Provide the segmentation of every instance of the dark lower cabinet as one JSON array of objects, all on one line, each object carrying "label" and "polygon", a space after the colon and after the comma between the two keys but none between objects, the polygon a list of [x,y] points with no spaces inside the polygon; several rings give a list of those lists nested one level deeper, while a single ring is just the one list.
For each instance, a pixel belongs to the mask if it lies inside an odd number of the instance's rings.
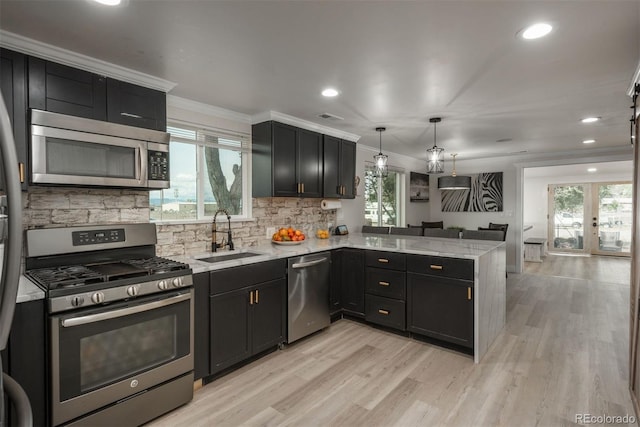
[{"label": "dark lower cabinet", "polygon": [[[33,415],[33,426],[48,426],[47,403],[48,378],[47,371],[47,345],[45,333],[45,309],[44,300],[36,300],[17,304],[7,347],[2,356],[3,370],[19,383],[29,398]],[[5,414],[9,417],[7,425],[16,425],[15,412],[12,407],[10,412]]]},{"label": "dark lower cabinet", "polygon": [[283,278],[210,297],[210,323],[211,333],[210,348],[211,360],[210,365],[212,374],[219,372],[239,362],[265,350],[284,342],[285,328],[285,279]]},{"label": "dark lower cabinet", "polygon": [[[20,178],[23,191],[27,189],[28,157],[28,146],[26,112],[26,81],[25,76],[26,58],[23,54],[4,49],[0,49],[0,91],[6,106],[13,132],[19,164]],[[0,189],[4,190],[3,176],[0,176]]]},{"label": "dark lower cabinet", "polygon": [[342,310],[341,296],[342,274],[342,254],[343,250],[339,249],[331,251],[330,289],[329,287],[330,311],[330,315],[334,315],[338,313]]},{"label": "dark lower cabinet", "polygon": [[473,348],[473,281],[448,278],[412,273],[407,273],[407,329],[412,332],[471,348]]},{"label": "dark lower cabinet", "polygon": [[357,249],[342,249],[341,288],[341,300],[343,311],[348,314],[360,317],[364,317],[365,313],[365,264],[364,251]]},{"label": "dark lower cabinet", "polygon": [[93,73],[33,57],[29,57],[28,64],[28,90],[29,108],[34,108],[42,110],[103,121],[107,119],[106,84],[106,78]]}]

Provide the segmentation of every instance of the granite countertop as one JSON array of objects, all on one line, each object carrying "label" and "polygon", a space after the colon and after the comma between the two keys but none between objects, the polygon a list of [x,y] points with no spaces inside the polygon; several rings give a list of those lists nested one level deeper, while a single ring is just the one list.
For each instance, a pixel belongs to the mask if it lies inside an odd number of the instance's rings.
[{"label": "granite countertop", "polygon": [[20,277],[18,291],[16,301],[18,303],[26,302],[30,301],[43,299],[45,295],[44,291],[25,276],[21,275]]},{"label": "granite countertop", "polygon": [[[261,262],[342,248],[354,248],[408,253],[413,254],[475,259],[488,252],[505,245],[505,242],[439,238],[410,236],[374,235],[364,235],[357,233],[346,236],[332,236],[328,239],[319,239],[312,237],[298,245],[277,245],[270,242],[256,247],[244,248],[234,251],[224,251],[217,253],[204,253],[191,256],[171,257],[172,259],[189,264],[194,274]],[[228,255],[242,252],[260,253],[260,255],[212,263],[200,260],[206,258]]]}]

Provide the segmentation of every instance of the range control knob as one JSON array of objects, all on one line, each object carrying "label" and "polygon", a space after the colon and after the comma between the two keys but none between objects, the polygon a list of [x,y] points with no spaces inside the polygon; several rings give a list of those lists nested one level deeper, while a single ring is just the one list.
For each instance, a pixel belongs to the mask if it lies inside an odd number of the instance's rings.
[{"label": "range control knob", "polygon": [[95,304],[100,304],[104,302],[105,298],[105,296],[103,292],[94,292],[91,297],[91,301]]},{"label": "range control knob", "polygon": [[127,289],[127,294],[130,296],[134,296],[138,295],[138,287],[134,286],[129,286]]},{"label": "range control knob", "polygon": [[172,283],[174,287],[179,287],[183,286],[183,282],[182,277],[178,277],[173,279]]},{"label": "range control knob", "polygon": [[164,290],[168,289],[169,285],[166,280],[162,280],[158,282],[157,286],[160,290]]},{"label": "range control knob", "polygon": [[84,298],[81,296],[74,296],[71,300],[71,302],[72,306],[77,307],[81,306],[84,302]]}]

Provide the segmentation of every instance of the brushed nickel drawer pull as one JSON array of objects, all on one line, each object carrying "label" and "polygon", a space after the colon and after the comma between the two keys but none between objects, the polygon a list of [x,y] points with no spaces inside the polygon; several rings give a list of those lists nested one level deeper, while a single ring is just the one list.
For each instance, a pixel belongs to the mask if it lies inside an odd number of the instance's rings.
[{"label": "brushed nickel drawer pull", "polygon": [[379,285],[384,286],[389,286],[390,284],[389,282],[381,281],[379,281]]},{"label": "brushed nickel drawer pull", "polygon": [[389,260],[387,259],[382,258],[378,258],[378,262],[383,263],[389,263]]},{"label": "brushed nickel drawer pull", "polygon": [[473,288],[469,287],[467,289],[467,299],[470,300],[472,299],[472,289]]},{"label": "brushed nickel drawer pull", "polygon": [[430,268],[433,270],[442,270],[443,268],[443,266],[439,265],[430,265]]},{"label": "brushed nickel drawer pull", "polygon": [[384,315],[389,315],[390,312],[388,310],[380,309],[379,308],[378,313]]}]

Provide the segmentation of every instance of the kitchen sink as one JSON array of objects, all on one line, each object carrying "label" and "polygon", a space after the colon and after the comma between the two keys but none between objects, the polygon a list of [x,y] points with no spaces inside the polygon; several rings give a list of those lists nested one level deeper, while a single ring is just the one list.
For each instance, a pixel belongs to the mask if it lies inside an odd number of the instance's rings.
[{"label": "kitchen sink", "polygon": [[197,259],[200,261],[211,263],[221,262],[226,261],[244,258],[264,255],[263,253],[249,252],[238,252],[236,253],[232,253],[221,255],[205,258]]}]

